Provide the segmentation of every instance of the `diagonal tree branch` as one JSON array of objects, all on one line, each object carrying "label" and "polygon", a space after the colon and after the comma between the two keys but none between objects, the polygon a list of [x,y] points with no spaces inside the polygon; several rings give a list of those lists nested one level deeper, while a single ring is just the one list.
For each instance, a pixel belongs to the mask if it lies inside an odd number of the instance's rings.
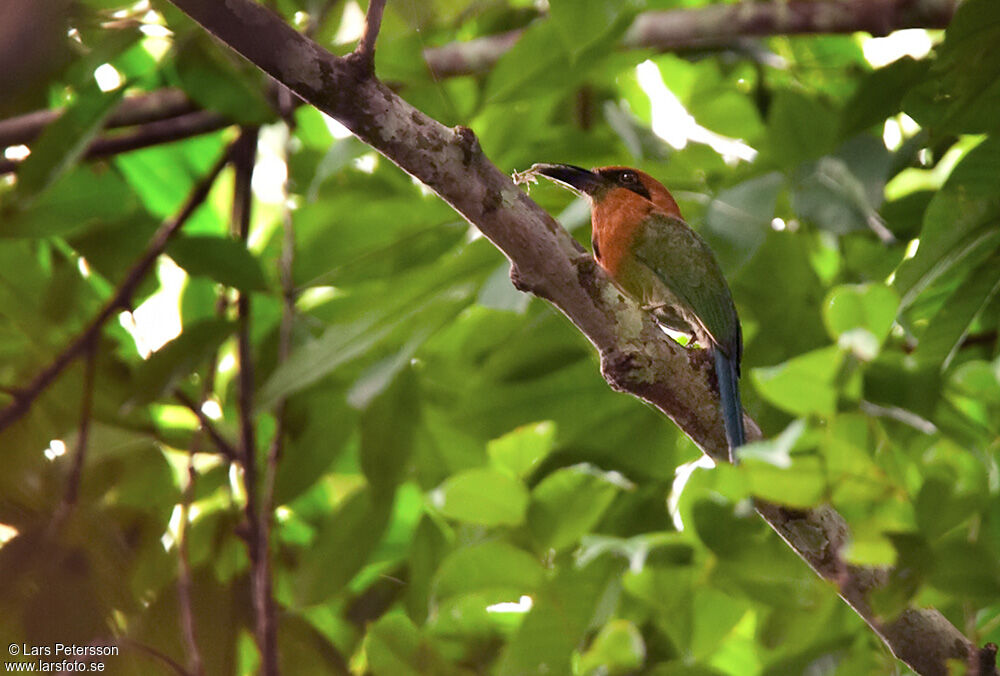
[{"label": "diagonal tree branch", "polygon": [[[614,388],[642,397],[672,419],[703,451],[715,458],[725,458],[727,451],[717,398],[704,360],[665,338],[647,314],[618,292],[589,255],[545,212],[533,202],[484,156],[472,131],[463,127],[450,129],[406,103],[353,59],[336,58],[251,0],[171,0],[206,29],[311,104],[345,124],[355,135],[432,189],[503,251],[511,261],[513,284],[549,300],[570,319],[599,350],[604,376]],[[883,582],[886,571],[847,566],[840,554],[848,533],[844,520],[830,508],[794,512],[769,503],[759,503],[758,512],[820,576],[837,584],[841,596],[867,621],[895,655],[921,674],[947,675],[946,659],[958,659],[973,664],[979,659],[977,649],[935,609],[910,608],[890,623],[876,617],[865,600],[869,592]],[[760,438],[760,431],[751,427],[751,438]]]},{"label": "diagonal tree branch", "polygon": [[177,389],[173,393],[175,398],[195,415],[199,422],[201,428],[216,447],[219,452],[231,462],[238,462],[240,456],[236,449],[218,430],[212,421],[203,411],[201,405],[181,390]]},{"label": "diagonal tree branch", "polygon": [[143,253],[133,265],[112,296],[82,332],[56,356],[52,363],[36,375],[29,384],[12,392],[14,400],[0,411],[0,432],[26,413],[36,398],[79,356],[84,353],[96,338],[106,321],[121,309],[128,307],[132,296],[170,240],[183,226],[207,197],[218,175],[229,161],[230,151],[228,148],[194,188],[183,206],[176,216],[164,222],[153,236]]}]

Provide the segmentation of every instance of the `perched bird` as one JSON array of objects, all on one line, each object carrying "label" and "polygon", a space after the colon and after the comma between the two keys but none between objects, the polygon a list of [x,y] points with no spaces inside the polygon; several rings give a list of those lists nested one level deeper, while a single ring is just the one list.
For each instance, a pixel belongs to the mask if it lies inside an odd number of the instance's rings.
[{"label": "perched bird", "polygon": [[676,202],[665,187],[646,173],[626,167],[610,166],[589,170],[564,164],[536,164],[517,177],[522,181],[537,175],[544,176],[586,197],[590,201],[592,216],[592,244],[596,259],[620,288],[653,314],[666,327],[693,335],[699,344],[712,350],[731,462],[734,449],[744,443],[745,438],[738,382],[742,352],[741,327],[731,293],[721,269],[707,243],[684,222]]}]

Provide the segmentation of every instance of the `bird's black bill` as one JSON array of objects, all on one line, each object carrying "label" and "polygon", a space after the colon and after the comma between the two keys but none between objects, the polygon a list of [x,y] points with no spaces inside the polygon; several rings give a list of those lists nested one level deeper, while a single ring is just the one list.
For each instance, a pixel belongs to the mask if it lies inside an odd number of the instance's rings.
[{"label": "bird's black bill", "polygon": [[587,195],[592,195],[605,184],[605,180],[602,176],[583,168],[572,165],[560,164],[542,164],[534,164],[528,171],[533,175],[542,175],[579,193]]}]

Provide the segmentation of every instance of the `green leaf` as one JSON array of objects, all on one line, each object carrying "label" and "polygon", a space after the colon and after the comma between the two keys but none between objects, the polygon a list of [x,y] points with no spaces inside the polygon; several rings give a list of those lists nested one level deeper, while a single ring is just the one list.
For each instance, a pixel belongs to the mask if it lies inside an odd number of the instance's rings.
[{"label": "green leaf", "polygon": [[953,133],[979,133],[997,131],[999,122],[994,112],[1000,104],[1000,63],[995,57],[996,44],[1000,41],[1000,11],[993,0],[969,0],[958,7],[946,31],[944,43],[937,49],[938,55],[925,82],[910,93],[903,101],[904,109],[923,126]]},{"label": "green leaf", "polygon": [[27,207],[22,210],[13,205],[0,207],[0,238],[28,237],[35,238],[66,235],[86,231],[100,223],[119,221],[137,210],[139,203],[132,191],[117,173],[88,166],[80,166],[60,176],[55,182]]},{"label": "green leaf", "polygon": [[449,540],[442,527],[432,515],[425,513],[416,528],[411,545],[408,562],[410,576],[406,591],[405,605],[408,615],[416,622],[423,625],[431,611],[431,598],[434,578],[449,546]]},{"label": "green leaf", "polygon": [[937,279],[977,252],[994,250],[1000,243],[1000,139],[990,137],[971,150],[954,169],[943,187],[932,199],[926,210],[918,248],[915,255],[901,264],[895,275],[894,286],[902,297],[901,304],[904,309]]},{"label": "green leaf", "polygon": [[552,451],[556,436],[556,426],[551,420],[534,424],[522,426],[497,439],[490,441],[487,446],[487,451],[493,465],[511,472],[515,476],[523,478],[528,476],[545,458]]},{"label": "green leaf", "polygon": [[906,56],[868,74],[861,82],[850,99],[844,107],[840,122],[840,135],[844,139],[875,125],[880,125],[888,118],[900,112],[904,95],[913,87],[921,82],[926,76],[930,67],[930,62],[926,60],[917,61],[911,57]]},{"label": "green leaf", "polygon": [[[136,209],[123,220],[104,222],[71,237],[68,242],[87,262],[90,267],[108,280],[117,281],[124,278],[128,269],[145,248],[157,229],[158,223],[144,210]],[[128,196],[124,198],[126,202],[131,202],[133,208],[138,206],[138,202],[123,182],[122,185]],[[215,298],[213,293],[210,312],[214,312],[214,302]],[[139,301],[137,296],[132,302]],[[67,224],[73,219],[66,219]],[[182,314],[184,320],[189,318]]]},{"label": "green leaf", "polygon": [[[565,50],[560,25],[553,21],[539,21],[528,26],[515,45],[503,55],[490,72],[487,78],[485,97],[486,101],[493,104],[544,98],[572,90],[580,82],[603,60],[612,52],[607,48],[614,44],[612,33],[606,32],[603,36],[583,45],[581,49],[571,54]],[[614,26],[617,32],[625,28],[620,22]]]},{"label": "green leaf", "polygon": [[739,268],[754,255],[765,240],[775,214],[776,200],[784,180],[781,174],[773,172],[740,183],[719,193],[709,204],[705,216],[705,224],[710,233],[718,236],[710,239],[714,251],[725,269],[732,270]]},{"label": "green leaf", "polygon": [[618,33],[623,33],[627,24],[622,21],[623,14],[629,10],[631,3],[618,0],[551,0],[549,7],[549,19],[554,25],[557,33],[565,49],[572,59],[581,52],[613,30]]},{"label": "green leaf", "polygon": [[969,518],[980,505],[980,497],[974,494],[958,492],[951,482],[942,478],[933,476],[926,479],[917,496],[915,507],[917,523],[921,531],[931,541],[943,535]]},{"label": "green leaf", "polygon": [[300,605],[311,605],[322,602],[340,591],[365,564],[381,539],[392,511],[392,496],[378,495],[368,487],[364,487],[345,499],[323,524],[312,547],[303,554],[301,564],[294,576],[293,588],[296,603]]},{"label": "green leaf", "polygon": [[968,361],[955,368],[948,384],[947,400],[959,410],[966,419],[995,432],[998,428],[997,422],[1000,418],[1000,359],[996,359],[993,363],[977,360]]},{"label": "green leaf", "polygon": [[381,618],[368,629],[365,645],[365,651],[368,658],[368,664],[375,676],[423,676],[427,674],[439,674],[443,676],[452,676],[463,672],[443,659],[438,652],[422,635],[409,619],[398,613],[391,613]]},{"label": "green leaf", "polygon": [[778,436],[768,439],[750,442],[739,447],[737,457],[741,460],[754,460],[770,464],[778,468],[788,468],[792,465],[791,451],[806,430],[806,424],[804,420],[798,419],[789,424]]},{"label": "green leaf", "polygon": [[647,676],[723,676],[726,672],[721,671],[712,667],[700,664],[692,664],[686,661],[677,660],[661,663],[646,672]]},{"label": "green leaf", "polygon": [[66,108],[58,119],[47,126],[37,140],[31,143],[31,154],[18,168],[18,180],[15,200],[23,207],[28,205],[51,185],[75,163],[86,150],[91,141],[101,130],[107,117],[121,101],[125,88],[121,87],[111,92],[102,92],[92,80],[90,85],[78,92],[76,100]]},{"label": "green leaf", "polygon": [[963,599],[973,600],[979,603],[995,603],[1000,597],[1000,567],[994,554],[981,543],[966,541],[964,534],[941,541],[933,549],[933,565],[928,581],[939,590]]},{"label": "green leaf", "polygon": [[972,271],[962,284],[957,288],[931,320],[919,343],[916,355],[924,364],[940,364],[941,370],[946,370],[951,363],[973,323],[1000,290],[1000,255],[995,254],[990,258]]},{"label": "green leaf", "polygon": [[923,220],[925,212],[936,191],[926,190],[917,190],[892,201],[883,204],[880,211],[886,226],[899,241],[908,241],[917,236]]},{"label": "green leaf", "polygon": [[473,593],[483,595],[498,602],[518,599],[522,595],[532,595],[544,579],[545,571],[541,563],[529,553],[503,541],[487,541],[462,548],[451,553],[440,563],[433,584],[433,596],[440,602],[454,597]]},{"label": "green leaf", "polygon": [[634,487],[618,473],[601,471],[592,465],[583,464],[557,470],[543,479],[532,491],[531,502],[528,512],[528,525],[541,550],[551,549],[560,550],[573,545],[596,524],[620,490]]},{"label": "green leaf", "polygon": [[330,638],[322,633],[314,624],[303,617],[290,613],[283,613],[278,628],[278,651],[280,673],[297,674],[319,670],[332,676],[349,676],[347,662]]},{"label": "green leaf", "polygon": [[692,508],[692,525],[700,540],[712,551],[721,558],[738,558],[744,549],[758,546],[760,539],[757,529],[751,521],[754,515],[745,514],[741,516],[736,513],[736,506],[717,496],[710,496],[695,502]]},{"label": "green leaf", "polygon": [[792,207],[802,218],[814,223],[825,230],[841,235],[856,231],[873,230],[885,241],[890,235],[885,229],[860,177],[855,175],[848,163],[839,157],[826,156],[802,168],[792,196]]},{"label": "green leaf", "polygon": [[836,117],[834,112],[820,100],[805,93],[787,89],[782,89],[777,92],[771,105],[767,123],[770,142],[770,150],[777,162],[787,171],[793,170],[804,162],[821,156],[833,149],[836,135]]},{"label": "green leaf", "polygon": [[133,402],[139,405],[146,404],[168,393],[184,378],[202,366],[207,364],[211,356],[218,351],[223,341],[231,335],[236,325],[231,321],[215,318],[211,318],[196,322],[186,327],[178,337],[168,342],[143,362],[135,372]]},{"label": "green leaf", "polygon": [[173,240],[167,247],[167,254],[181,267],[193,276],[203,276],[246,292],[267,290],[267,283],[263,269],[255,256],[249,252],[243,243],[231,238],[207,236],[183,236]]},{"label": "green leaf", "polygon": [[287,434],[284,444],[275,482],[275,503],[280,505],[289,503],[318,481],[324,473],[345,449],[352,434],[356,434],[358,413],[346,404],[342,391],[330,389],[315,388],[288,399],[285,408],[285,430]]},{"label": "green leaf", "polygon": [[415,430],[419,419],[419,391],[415,374],[407,367],[400,372],[389,387],[369,404],[361,416],[360,422],[361,440],[361,468],[374,491],[393,491],[402,480],[409,467],[409,460],[412,453]]},{"label": "green leaf", "polygon": [[[114,163],[150,213],[162,221],[176,214],[200,178],[211,168],[212,164],[224,150],[225,137],[223,131],[187,139],[176,143],[156,145],[115,156]],[[226,231],[226,225],[219,217],[214,209],[199,208],[184,225],[184,233],[189,234],[220,234]]]},{"label": "green leaf", "polygon": [[359,358],[380,345],[396,330],[405,327],[421,341],[456,315],[468,302],[468,293],[461,288],[432,297],[425,303],[408,308],[399,314],[379,312],[367,314],[352,322],[332,325],[318,338],[307,343],[292,353],[288,360],[278,367],[260,390],[259,399],[261,407],[269,407],[279,400],[314,384],[346,363]]},{"label": "green leaf", "polygon": [[533,607],[503,651],[497,672],[499,676],[522,676],[526,674],[572,674],[570,663],[572,652],[578,648],[587,630],[603,621],[605,616],[613,609],[618,593],[617,577],[620,573],[620,565],[604,557],[582,568],[565,567],[533,597]]},{"label": "green leaf", "polygon": [[836,410],[837,391],[834,382],[842,361],[842,354],[837,347],[831,346],[800,355],[777,366],[752,369],[751,374],[755,388],[767,400],[793,415],[817,414],[831,416]]},{"label": "green leaf", "polygon": [[973,397],[984,403],[993,404],[1000,404],[1000,357],[991,364],[981,360],[969,361],[956,368],[952,377],[950,384],[966,396]]},{"label": "green leaf", "polygon": [[[340,286],[375,278],[394,276],[405,270],[439,260],[442,254],[452,248],[466,235],[468,227],[440,202],[422,196],[409,185],[396,194],[382,186],[361,184],[356,190],[343,192],[333,197],[325,196],[296,210],[294,214],[296,237],[300,253],[297,257],[294,272],[297,283],[310,285],[329,284]],[[353,154],[359,153],[355,142],[345,140],[334,143],[327,157],[331,162],[346,161]],[[375,201],[368,194],[369,189],[382,193]],[[325,166],[326,158],[317,170],[317,181]],[[348,156],[341,158],[340,150]]]},{"label": "green leaf", "polygon": [[488,526],[517,525],[523,522],[528,505],[528,493],[522,483],[506,474],[493,469],[477,468],[454,474],[432,493],[432,501],[444,516],[460,521]]},{"label": "green leaf", "polygon": [[864,388],[865,398],[875,403],[899,407],[927,417],[931,417],[940,399],[941,391],[941,375],[938,368],[921,364],[916,360],[898,353],[886,351],[881,354],[876,361],[868,365],[864,373]]},{"label": "green leaf", "polygon": [[580,658],[580,670],[585,674],[610,674],[629,673],[643,666],[646,655],[646,646],[639,629],[629,620],[613,620],[601,628],[588,649]]},{"label": "green leaf", "polygon": [[829,292],[823,304],[823,317],[831,337],[837,339],[849,331],[863,329],[871,333],[879,344],[887,338],[896,314],[899,302],[894,290],[884,285],[874,283],[859,285],[840,285]]},{"label": "green leaf", "polygon": [[[875,424],[864,414],[839,413],[826,427],[826,433],[820,446],[833,491],[831,499],[836,505],[883,500],[897,488],[874,461],[874,443],[871,431]],[[881,539],[881,533],[876,538]]]},{"label": "green leaf", "polygon": [[754,460],[745,462],[740,470],[746,475],[753,495],[775,503],[802,508],[816,506],[826,495],[828,482],[824,469],[819,457],[814,455],[795,455],[790,467],[780,469],[769,463]]},{"label": "green leaf", "polygon": [[226,117],[244,125],[257,125],[265,123],[274,118],[275,114],[264,97],[259,74],[243,65],[237,66],[228,52],[222,51],[207,39],[205,34],[190,34],[182,47],[178,49],[176,64],[177,72],[181,85],[190,97],[204,108],[217,111]]}]

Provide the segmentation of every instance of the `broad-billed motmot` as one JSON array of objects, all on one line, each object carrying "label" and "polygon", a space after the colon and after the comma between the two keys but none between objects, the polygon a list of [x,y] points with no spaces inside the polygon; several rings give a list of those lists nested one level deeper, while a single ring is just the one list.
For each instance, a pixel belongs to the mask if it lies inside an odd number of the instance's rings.
[{"label": "broad-billed motmot", "polygon": [[674,199],[665,187],[646,173],[631,168],[612,166],[589,170],[564,164],[536,164],[518,176],[519,182],[542,175],[586,197],[591,204],[592,242],[595,257],[617,286],[647,309],[666,327],[693,335],[699,344],[712,350],[730,458],[734,461],[733,450],[744,443],[745,436],[738,384],[742,351],[741,327],[731,293],[721,269],[707,243],[685,223]]}]

